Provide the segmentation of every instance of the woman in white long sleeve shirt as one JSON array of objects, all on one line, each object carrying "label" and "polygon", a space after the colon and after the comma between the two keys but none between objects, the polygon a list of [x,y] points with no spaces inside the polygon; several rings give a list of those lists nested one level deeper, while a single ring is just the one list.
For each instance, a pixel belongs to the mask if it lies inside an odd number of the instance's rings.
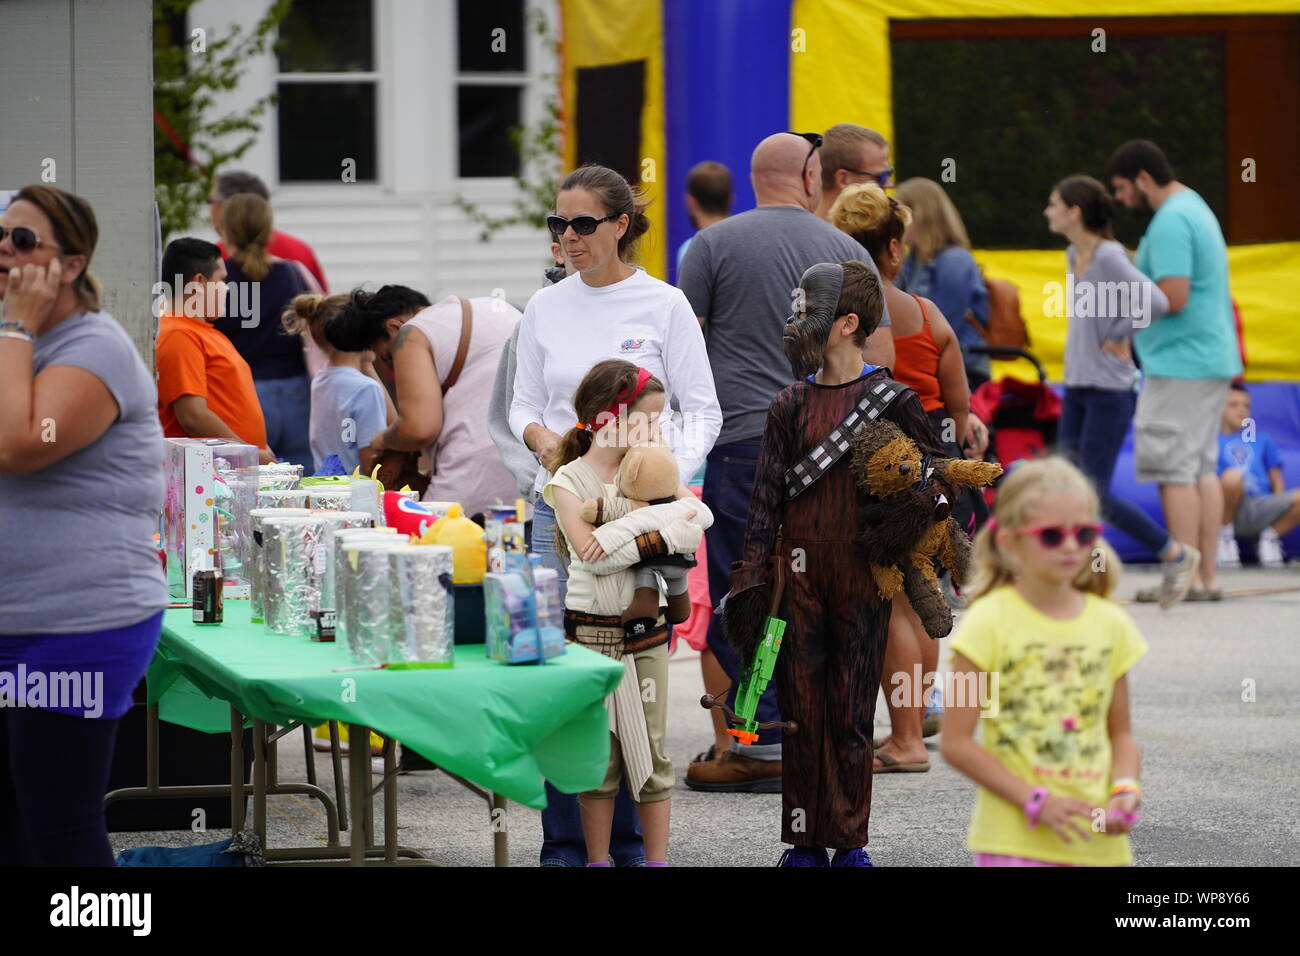
[{"label": "woman in white long sleeve shirt", "polygon": [[[561,185],[556,201],[556,214],[547,221],[574,272],[564,280],[536,292],[526,307],[519,334],[514,392],[510,413],[510,428],[543,462],[550,459],[561,435],[576,422],[571,399],[582,377],[600,360],[618,357],[647,369],[664,383],[672,417],[666,410],[661,432],[676,455],[684,481],[702,465],[720,430],[722,420],[701,328],[683,292],[631,265],[635,243],[650,226],[628,183],[616,172],[601,166],[584,166],[570,174]],[[555,512],[539,499],[534,515],[532,548],[550,566],[565,575],[554,548]],[[551,475],[540,468],[535,490],[540,491]]]}]

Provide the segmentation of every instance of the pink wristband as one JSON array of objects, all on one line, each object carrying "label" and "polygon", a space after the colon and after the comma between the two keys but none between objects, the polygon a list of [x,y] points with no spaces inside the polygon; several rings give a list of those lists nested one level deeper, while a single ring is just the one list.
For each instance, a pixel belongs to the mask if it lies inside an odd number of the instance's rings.
[{"label": "pink wristband", "polygon": [[1034,790],[1024,805],[1023,809],[1029,823],[1030,828],[1036,827],[1039,822],[1039,815],[1045,802],[1049,795],[1047,787],[1039,787]]}]

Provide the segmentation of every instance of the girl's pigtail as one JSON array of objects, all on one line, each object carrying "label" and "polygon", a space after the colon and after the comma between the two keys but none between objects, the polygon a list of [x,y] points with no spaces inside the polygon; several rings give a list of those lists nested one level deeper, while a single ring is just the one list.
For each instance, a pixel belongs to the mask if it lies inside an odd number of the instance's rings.
[{"label": "girl's pigtail", "polygon": [[1091,555],[1088,562],[1072,582],[1076,589],[1103,597],[1108,597],[1117,588],[1122,572],[1122,560],[1106,540],[1099,537],[1093,546]]},{"label": "girl's pigtail", "polygon": [[590,449],[593,439],[590,429],[574,427],[565,432],[558,445],[555,454],[548,460],[543,462],[543,466],[552,474],[556,474],[563,466],[581,457]]},{"label": "girl's pigtail", "polygon": [[1014,576],[1005,556],[997,546],[995,540],[996,524],[990,520],[975,536],[968,580],[962,587],[962,595],[971,602],[1014,580]]}]

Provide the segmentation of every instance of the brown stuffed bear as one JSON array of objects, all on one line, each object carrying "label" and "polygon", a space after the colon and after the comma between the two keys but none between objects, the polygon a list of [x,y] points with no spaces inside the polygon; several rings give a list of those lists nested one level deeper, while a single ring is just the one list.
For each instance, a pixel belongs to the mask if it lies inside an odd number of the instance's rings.
[{"label": "brown stuffed bear", "polygon": [[954,487],[962,484],[975,487],[990,484],[1003,472],[1000,465],[978,461],[955,459],[924,459],[916,444],[895,423],[877,419],[862,429],[853,441],[853,462],[861,488],[872,497],[862,508],[864,528],[861,539],[871,572],[883,599],[891,599],[903,589],[932,639],[949,635],[954,621],[940,589],[933,559],[937,557],[958,585],[964,581],[972,546],[962,529],[949,517],[950,505],[931,480],[937,478]]},{"label": "brown stuffed bear", "polygon": [[[635,509],[672,501],[680,484],[679,467],[670,449],[663,446],[633,446],[626,453],[620,466],[617,484],[622,497],[588,499],[582,504],[581,517],[590,524],[599,525],[619,519]],[[664,580],[667,597],[666,620],[674,625],[689,619],[691,611],[687,574],[697,563],[692,555],[671,554],[634,565],[636,587],[633,599],[623,614],[624,629],[629,638],[643,637],[654,627],[659,615],[659,593],[656,575]]]}]

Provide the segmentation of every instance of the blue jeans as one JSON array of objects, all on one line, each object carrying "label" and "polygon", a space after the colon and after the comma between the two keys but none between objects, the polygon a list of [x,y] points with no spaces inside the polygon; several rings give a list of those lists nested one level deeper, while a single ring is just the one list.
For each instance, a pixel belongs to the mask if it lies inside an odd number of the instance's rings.
[{"label": "blue jeans", "polygon": [[[740,560],[760,444],[756,442],[739,442],[715,446],[707,459],[702,498],[713,514],[714,523],[706,533],[708,571],[711,600],[715,606],[729,590],[732,562]],[[741,660],[724,635],[720,616],[713,615],[707,633],[707,644],[732,682],[727,703],[734,708],[742,671],[750,662]],[[769,683],[757,707],[756,720],[760,722],[781,720],[776,688],[778,683],[774,680]],[[757,746],[780,745],[782,731],[778,728],[759,731]]]},{"label": "blue jeans", "polygon": [[294,464],[302,464],[307,475],[315,473],[309,438],[310,416],[310,380],[304,375],[285,378],[255,380],[255,387],[265,420],[268,445],[277,456]]},{"label": "blue jeans", "polygon": [[[577,794],[562,794],[546,781],[547,807],[541,812],[543,835],[540,862],[543,866],[584,866],[588,863]],[[622,780],[616,800],[609,852],[617,866],[637,865],[644,862],[644,848],[635,804]],[[539,498],[535,503],[528,550],[540,555],[544,566],[553,568],[559,573],[562,590],[568,576],[556,550],[556,516],[552,508]]]},{"label": "blue jeans", "polygon": [[1097,490],[1104,518],[1158,555],[1171,541],[1170,535],[1136,505],[1110,495],[1110,484],[1118,455],[1135,412],[1137,396],[1135,391],[1092,387],[1068,387],[1064,390],[1063,405],[1058,430],[1058,445],[1060,453],[1071,459],[1091,479]]}]

